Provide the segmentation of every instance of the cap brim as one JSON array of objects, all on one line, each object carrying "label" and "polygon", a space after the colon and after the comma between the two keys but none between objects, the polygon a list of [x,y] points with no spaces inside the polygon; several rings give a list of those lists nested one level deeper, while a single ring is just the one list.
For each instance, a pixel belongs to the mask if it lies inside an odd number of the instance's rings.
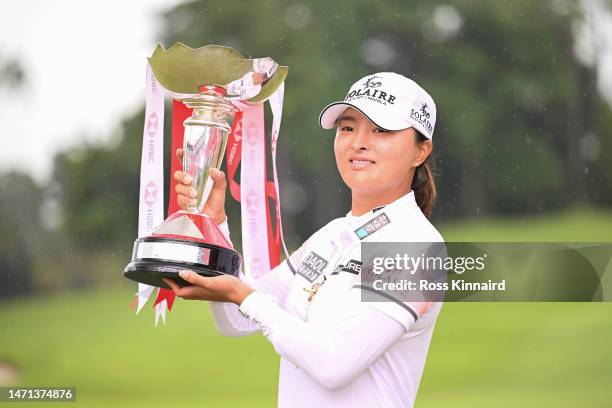
[{"label": "cap brim", "polygon": [[383,129],[392,131],[405,129],[412,126],[411,125],[402,121],[395,123],[384,123],[375,121],[372,114],[366,113],[359,105],[342,101],[338,101],[328,104],[322,111],[319,118],[320,126],[325,129],[331,129],[337,126],[338,119],[346,109],[353,108],[361,113],[373,123],[377,126]]},{"label": "cap brim", "polygon": [[373,123],[380,127],[375,121],[356,105],[342,101],[338,101],[330,104],[325,107],[322,111],[319,118],[320,124],[322,128],[327,129],[331,129],[335,127],[338,119],[341,115],[347,109],[352,107],[360,112],[365,116]]}]

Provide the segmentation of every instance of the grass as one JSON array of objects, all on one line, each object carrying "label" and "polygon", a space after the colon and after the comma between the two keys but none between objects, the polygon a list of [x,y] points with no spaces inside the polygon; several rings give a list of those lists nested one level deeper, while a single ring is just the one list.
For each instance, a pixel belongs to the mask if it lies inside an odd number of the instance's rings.
[{"label": "grass", "polygon": [[[163,407],[270,407],[276,404],[278,359],[271,346],[262,336],[242,338],[224,338],[217,335],[206,304],[202,302],[177,301],[166,326],[154,327],[150,306],[137,317],[128,307],[134,286],[122,280],[113,288],[12,301],[0,305],[0,360],[13,362],[19,369],[19,385],[77,386],[77,402],[65,406],[102,407]],[[608,350],[612,340],[612,303],[446,303],[438,321],[416,405],[421,408],[436,407],[605,407],[612,401],[612,355]],[[583,208],[558,214],[527,218],[497,218],[460,221],[440,226],[447,241],[612,241],[612,212]]]},{"label": "grass", "polygon": [[0,339],[0,359],[16,362],[22,374],[20,385],[38,385],[77,386],[77,404],[88,407],[107,406],[199,406],[269,406],[275,403],[278,359],[267,341],[261,336],[246,338],[223,338],[217,335],[207,305],[203,302],[177,301],[166,326],[153,327],[153,312],[149,307],[136,317],[128,307],[132,290],[116,289],[73,294],[41,299],[29,299],[2,306],[0,313],[0,323],[3,333]]},{"label": "grass", "polygon": [[517,242],[612,242],[612,210],[600,208],[580,207],[555,213],[538,215],[481,217],[445,223],[437,226],[443,235],[446,241]]}]

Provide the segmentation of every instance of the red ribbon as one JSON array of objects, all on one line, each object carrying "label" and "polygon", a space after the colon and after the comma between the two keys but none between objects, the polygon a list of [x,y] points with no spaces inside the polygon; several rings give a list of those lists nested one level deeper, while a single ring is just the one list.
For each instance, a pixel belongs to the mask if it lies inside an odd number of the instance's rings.
[{"label": "red ribbon", "polygon": [[235,180],[238,167],[241,160],[242,144],[242,123],[243,115],[242,111],[238,111],[235,115],[233,124],[228,137],[228,141],[226,151],[226,165],[227,167],[229,187],[231,195],[237,202],[240,202],[240,186]]},{"label": "red ribbon", "polygon": [[[279,207],[274,181],[268,181],[266,158],[264,159],[265,189],[267,199],[266,202],[266,216],[268,243],[269,261],[271,269],[280,263],[280,247],[281,243],[280,230]],[[235,115],[233,124],[229,134],[226,152],[226,158],[229,188],[232,198],[238,202],[241,202],[240,185],[236,180],[241,159],[243,132],[243,114],[240,110]],[[275,223],[272,222],[271,204],[273,206],[275,218]],[[264,139],[264,150],[265,148],[265,137]]]},{"label": "red ribbon", "polygon": [[[173,100],[172,105],[172,137],[170,179],[169,201],[167,215],[172,214],[180,210],[176,199],[177,195],[175,191],[176,183],[173,176],[176,170],[182,170],[182,166],[175,154],[176,150],[183,147],[184,128],[183,123],[191,114],[192,110],[188,108],[181,102]],[[279,205],[274,182],[267,179],[267,166],[264,160],[265,172],[265,189],[267,198],[266,203],[266,218],[268,230],[268,245],[270,265],[272,269],[280,263],[280,247],[281,243],[280,232]],[[235,115],[229,136],[226,151],[226,157],[229,187],[231,195],[236,201],[240,203],[240,186],[236,179],[236,175],[241,161],[243,113],[239,110]],[[160,288],[153,307],[166,299],[168,310],[171,310],[176,296],[172,290]],[[274,212],[275,219],[272,223],[271,205]]]}]

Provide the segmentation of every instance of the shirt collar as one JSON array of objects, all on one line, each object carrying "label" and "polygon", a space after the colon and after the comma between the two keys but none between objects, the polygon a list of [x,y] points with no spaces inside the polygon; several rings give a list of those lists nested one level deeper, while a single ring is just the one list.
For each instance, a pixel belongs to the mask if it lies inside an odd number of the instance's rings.
[{"label": "shirt collar", "polygon": [[414,192],[412,190],[401,197],[390,203],[386,205],[377,207],[365,214],[358,216],[352,215],[352,211],[349,211],[346,215],[346,219],[351,222],[356,222],[365,221],[371,217],[374,213],[378,212],[384,208],[393,208],[405,206],[408,207],[417,207]]}]

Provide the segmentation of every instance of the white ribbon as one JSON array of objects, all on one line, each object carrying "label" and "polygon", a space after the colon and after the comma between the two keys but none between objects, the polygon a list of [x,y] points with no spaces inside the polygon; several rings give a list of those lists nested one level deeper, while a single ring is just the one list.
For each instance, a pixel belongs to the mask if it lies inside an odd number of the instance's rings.
[{"label": "white ribbon", "polygon": [[280,134],[279,132],[282,118],[282,114],[284,99],[284,82],[282,82],[275,92],[270,96],[269,101],[273,116],[271,138],[271,150],[274,184],[278,201],[277,206],[277,222],[280,233],[281,241],[286,258],[289,258],[289,254],[284,239],[280,206],[280,201],[279,184],[277,172],[276,155],[277,150],[276,150],[278,139]]},{"label": "white ribbon", "polygon": [[[146,103],[140,178],[139,212],[138,237],[150,235],[157,226],[163,222],[163,190],[163,136],[164,114],[164,92],[157,82],[149,64],[147,62],[146,75]],[[153,292],[154,286],[138,283],[138,295],[137,314],[141,311]]]},{"label": "white ribbon", "polygon": [[242,240],[242,253],[244,260],[245,274],[255,279],[270,270],[267,230],[266,214],[265,165],[265,132],[263,114],[263,102],[255,105],[243,106],[241,171],[240,184]]},{"label": "white ribbon", "polygon": [[[266,200],[268,200],[266,193],[265,162],[265,125],[263,117],[263,102],[255,105],[237,104],[243,112],[241,171],[240,182],[242,242],[242,253],[244,261],[244,274],[254,280],[271,269],[270,262],[266,215]],[[276,162],[276,150],[281,122],[284,93],[284,82],[279,87],[268,99],[273,115],[271,135],[271,153],[274,182],[278,204],[276,208],[276,217],[281,239],[286,256],[288,256],[282,233],[282,227],[280,209],[280,200]]]}]

